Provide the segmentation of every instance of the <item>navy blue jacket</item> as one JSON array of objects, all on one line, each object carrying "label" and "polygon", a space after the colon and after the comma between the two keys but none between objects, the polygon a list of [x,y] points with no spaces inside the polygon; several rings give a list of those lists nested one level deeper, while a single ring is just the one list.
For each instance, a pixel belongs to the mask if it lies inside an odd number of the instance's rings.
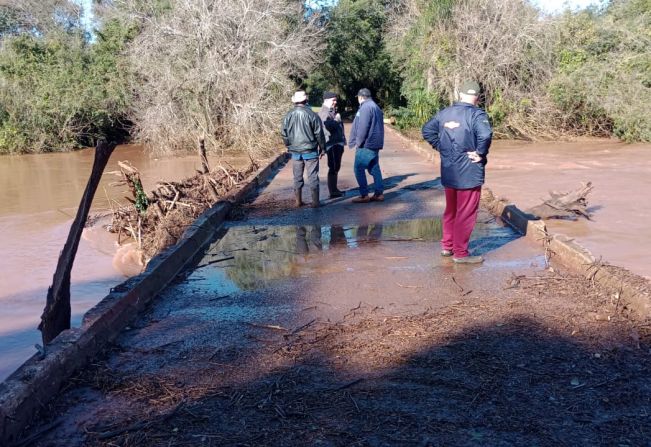
[{"label": "navy blue jacket", "polygon": [[383,112],[375,102],[369,98],[361,104],[359,109],[353,121],[350,135],[348,141],[348,147],[363,148],[374,150],[379,150],[383,148],[384,142],[384,135]]},{"label": "navy blue jacket", "polygon": [[[422,127],[422,134],[424,139],[439,151],[441,160],[441,181],[444,187],[459,189],[469,189],[480,186],[484,183],[487,158],[492,139],[492,130],[486,113],[481,109],[469,103],[457,102],[439,112]],[[474,151],[483,157],[481,162],[473,163],[466,154]]]}]

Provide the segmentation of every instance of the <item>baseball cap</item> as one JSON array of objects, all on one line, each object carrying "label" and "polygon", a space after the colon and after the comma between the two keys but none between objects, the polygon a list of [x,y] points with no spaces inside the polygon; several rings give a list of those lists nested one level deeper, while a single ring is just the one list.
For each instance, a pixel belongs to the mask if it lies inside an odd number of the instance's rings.
[{"label": "baseball cap", "polygon": [[478,83],[475,81],[469,80],[462,83],[459,89],[459,93],[475,96],[479,96],[480,92],[480,87]]}]

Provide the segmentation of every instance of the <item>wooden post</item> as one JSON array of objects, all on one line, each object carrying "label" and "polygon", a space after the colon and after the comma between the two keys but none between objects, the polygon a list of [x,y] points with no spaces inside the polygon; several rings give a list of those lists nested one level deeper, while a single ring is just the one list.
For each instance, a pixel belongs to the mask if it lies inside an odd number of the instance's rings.
[{"label": "wooden post", "polygon": [[199,143],[198,150],[202,165],[202,171],[204,175],[204,185],[208,190],[213,200],[213,202],[217,202],[219,200],[219,196],[214,186],[211,182],[210,175],[209,177],[210,170],[207,158],[204,138],[200,138]]},{"label": "wooden post", "polygon": [[205,142],[204,138],[200,138],[199,141],[199,154],[202,165],[202,170],[203,174],[208,174],[210,171],[206,153]]},{"label": "wooden post", "polygon": [[116,145],[115,143],[108,143],[101,139],[96,146],[95,157],[90,177],[80,203],[79,209],[70,229],[68,237],[60,256],[54,276],[52,285],[48,289],[46,305],[38,328],[42,333],[42,339],[44,344],[51,342],[59,333],[70,328],[71,322],[70,289],[70,280],[71,272],[81,236],[90,210],[91,204],[105,167]]}]

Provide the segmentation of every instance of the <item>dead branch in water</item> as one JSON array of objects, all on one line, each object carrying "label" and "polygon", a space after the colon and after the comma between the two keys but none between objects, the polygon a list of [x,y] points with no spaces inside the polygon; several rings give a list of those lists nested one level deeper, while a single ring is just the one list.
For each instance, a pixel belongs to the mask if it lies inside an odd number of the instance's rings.
[{"label": "dead branch in water", "polygon": [[579,217],[583,217],[590,220],[591,216],[587,210],[588,204],[587,199],[587,195],[593,190],[592,182],[583,183],[580,188],[566,193],[562,193],[554,191],[550,191],[550,199],[545,200],[543,203],[528,210],[528,212],[537,216],[543,219],[570,219],[575,220]]},{"label": "dead branch in water", "polygon": [[97,144],[94,161],[89,179],[81,200],[77,213],[69,232],[67,240],[61,253],[53,279],[52,285],[48,288],[46,305],[38,328],[42,333],[42,338],[44,345],[50,342],[62,331],[70,328],[71,321],[70,286],[71,273],[79,243],[95,193],[106,165],[116,145],[102,140]]}]

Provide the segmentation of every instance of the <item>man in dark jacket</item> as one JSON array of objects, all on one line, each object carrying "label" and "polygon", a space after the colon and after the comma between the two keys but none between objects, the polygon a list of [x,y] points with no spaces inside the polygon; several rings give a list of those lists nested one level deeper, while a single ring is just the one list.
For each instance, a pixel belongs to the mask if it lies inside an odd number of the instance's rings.
[{"label": "man in dark jacket", "polygon": [[[376,103],[372,100],[370,90],[363,88],[358,91],[357,97],[360,107],[353,122],[348,144],[350,148],[356,149],[354,165],[355,176],[359,185],[360,197],[353,199],[353,203],[366,203],[370,201],[384,201],[383,181],[379,164],[379,151],[383,148],[384,138],[383,112]],[[368,187],[365,170],[369,172],[374,180],[374,193],[373,197],[368,197]]]},{"label": "man in dark jacket", "polygon": [[459,101],[441,111],[425,124],[422,130],[423,137],[440,153],[441,163],[441,182],[445,188],[446,204],[443,220],[442,256],[452,256],[455,263],[478,263],[483,262],[482,256],[469,256],[468,248],[469,240],[475,224],[481,193],[481,187],[484,183],[487,158],[492,139],[492,131],[487,114],[476,106],[480,91],[478,83],[473,81],[463,82],[459,91]]},{"label": "man in dark jacket", "polygon": [[311,206],[316,209],[319,205],[319,181],[318,177],[319,159],[326,151],[325,138],[321,120],[318,115],[307,106],[307,97],[305,91],[298,91],[291,97],[295,107],[283,118],[281,134],[284,142],[292,156],[293,164],[294,186],[296,206],[299,207],[303,205],[302,198],[302,189],[304,185],[303,174],[305,168],[307,171],[307,182],[311,192],[312,201]]},{"label": "man in dark jacket", "polygon": [[323,95],[323,102],[322,107],[318,114],[322,121],[325,128],[326,145],[328,166],[328,186],[330,198],[335,198],[343,196],[343,192],[337,188],[338,173],[341,166],[341,162],[346,142],[343,124],[340,115],[336,112],[337,96],[335,93],[326,91]]}]

